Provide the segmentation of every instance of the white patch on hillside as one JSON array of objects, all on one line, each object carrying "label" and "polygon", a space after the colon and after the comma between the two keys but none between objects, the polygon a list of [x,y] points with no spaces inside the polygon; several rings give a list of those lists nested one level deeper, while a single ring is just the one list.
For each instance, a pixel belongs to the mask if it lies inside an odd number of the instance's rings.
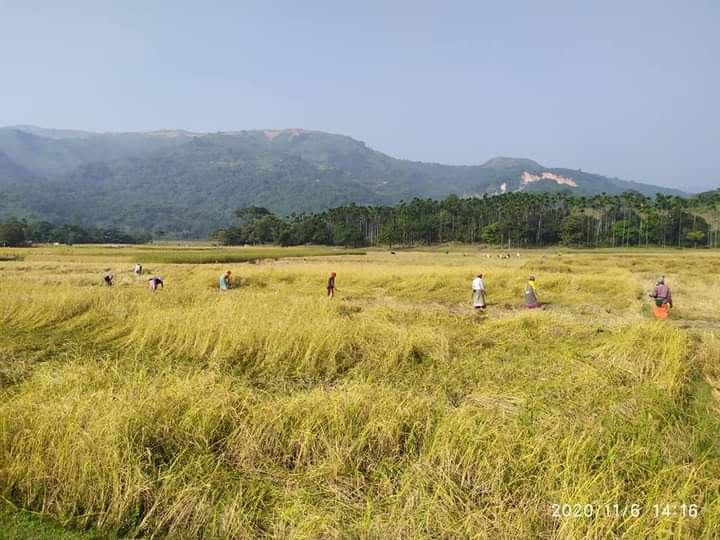
[{"label": "white patch on hillside", "polygon": [[289,134],[291,139],[299,135],[303,134],[306,130],[299,128],[293,128],[289,129],[269,130],[262,131],[267,140],[272,140],[282,134]]},{"label": "white patch on hillside", "polygon": [[555,182],[560,185],[567,185],[573,187],[577,187],[577,183],[574,179],[565,177],[549,172],[544,172],[540,175],[533,174],[526,171],[521,176],[521,190],[530,184],[542,180],[550,180]]},{"label": "white patch on hillside", "polygon": [[507,190],[507,183],[503,182],[500,187],[501,193],[505,193]]}]

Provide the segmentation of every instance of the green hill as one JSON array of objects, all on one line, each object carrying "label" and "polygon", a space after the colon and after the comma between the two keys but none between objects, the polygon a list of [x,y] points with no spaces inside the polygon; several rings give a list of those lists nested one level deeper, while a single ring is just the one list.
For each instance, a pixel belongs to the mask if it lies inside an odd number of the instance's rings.
[{"label": "green hill", "polygon": [[580,195],[635,190],[647,195],[680,192],[655,186],[624,181],[568,169],[547,168],[529,159],[495,158],[480,166],[454,166],[401,160],[383,154],[350,137],[300,129],[245,131],[199,134],[180,130],[132,133],[95,133],[17,126],[0,129],[0,187],[5,195],[0,201],[0,217],[9,215],[75,222],[82,225],[139,228],[180,236],[203,236],[217,226],[228,223],[237,207],[261,205],[281,214],[316,211],[344,204],[391,204],[416,197],[477,196],[515,191],[566,191]]}]

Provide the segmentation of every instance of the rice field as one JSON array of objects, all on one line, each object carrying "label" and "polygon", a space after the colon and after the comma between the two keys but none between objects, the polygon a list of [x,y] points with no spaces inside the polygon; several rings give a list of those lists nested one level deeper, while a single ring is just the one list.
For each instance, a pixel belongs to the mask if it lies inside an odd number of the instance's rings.
[{"label": "rice field", "polygon": [[[455,246],[448,250],[351,252],[298,248],[235,259],[239,250],[212,248],[210,258],[194,254],[204,249],[58,247],[0,251],[0,528],[28,538],[49,523],[72,538],[496,538],[720,538],[720,285],[717,274],[720,254],[713,251],[524,251],[507,259],[473,247]],[[668,322],[653,321],[648,293],[660,273],[665,275],[676,305]],[[485,313],[472,310],[470,283],[478,271],[484,272],[489,304]],[[535,274],[543,310],[522,310],[523,287],[528,274]],[[165,288],[153,294],[131,271],[135,261],[165,280]],[[224,270],[232,270],[237,287],[221,294],[216,283]],[[325,282],[330,271],[337,272],[337,297],[325,298]],[[102,287],[102,274],[109,268],[116,274],[116,286]]]}]

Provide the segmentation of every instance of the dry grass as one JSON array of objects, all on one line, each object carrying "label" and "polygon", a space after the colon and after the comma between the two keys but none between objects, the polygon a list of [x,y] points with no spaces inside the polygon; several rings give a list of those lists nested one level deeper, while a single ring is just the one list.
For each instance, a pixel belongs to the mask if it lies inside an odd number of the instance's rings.
[{"label": "dry grass", "polygon": [[[353,254],[327,258],[292,252],[301,258],[231,266],[242,286],[221,295],[214,286],[226,265],[146,264],[165,278],[166,288],[153,295],[111,251],[35,253],[20,260],[0,262],[0,393],[0,494],[22,507],[50,515],[72,528],[93,527],[105,535],[235,538],[266,536],[281,538],[549,538],[652,537],[715,538],[720,536],[720,450],[718,443],[720,284],[712,277],[720,258],[712,252],[528,252],[510,260],[488,259],[476,250],[456,248],[451,251]],[[666,274],[678,305],[669,324],[651,321],[646,293],[658,273]],[[470,310],[470,281],[478,269],[485,273],[490,306],[486,314]],[[523,283],[529,273],[536,273],[543,311],[521,310]],[[552,517],[552,503],[601,505],[593,517]],[[698,517],[655,516],[653,504],[698,504]],[[338,272],[339,297],[330,302],[323,294],[329,270]],[[609,512],[604,505],[641,506],[638,517]],[[112,289],[100,286],[102,272],[110,266],[118,281]]]}]

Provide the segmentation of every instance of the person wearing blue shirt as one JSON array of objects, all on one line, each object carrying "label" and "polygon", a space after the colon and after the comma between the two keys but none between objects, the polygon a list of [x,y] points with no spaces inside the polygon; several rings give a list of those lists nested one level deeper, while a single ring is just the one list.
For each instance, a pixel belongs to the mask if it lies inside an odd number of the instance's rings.
[{"label": "person wearing blue shirt", "polygon": [[224,291],[228,290],[231,286],[231,271],[227,270],[219,279],[219,286],[220,290]]}]

